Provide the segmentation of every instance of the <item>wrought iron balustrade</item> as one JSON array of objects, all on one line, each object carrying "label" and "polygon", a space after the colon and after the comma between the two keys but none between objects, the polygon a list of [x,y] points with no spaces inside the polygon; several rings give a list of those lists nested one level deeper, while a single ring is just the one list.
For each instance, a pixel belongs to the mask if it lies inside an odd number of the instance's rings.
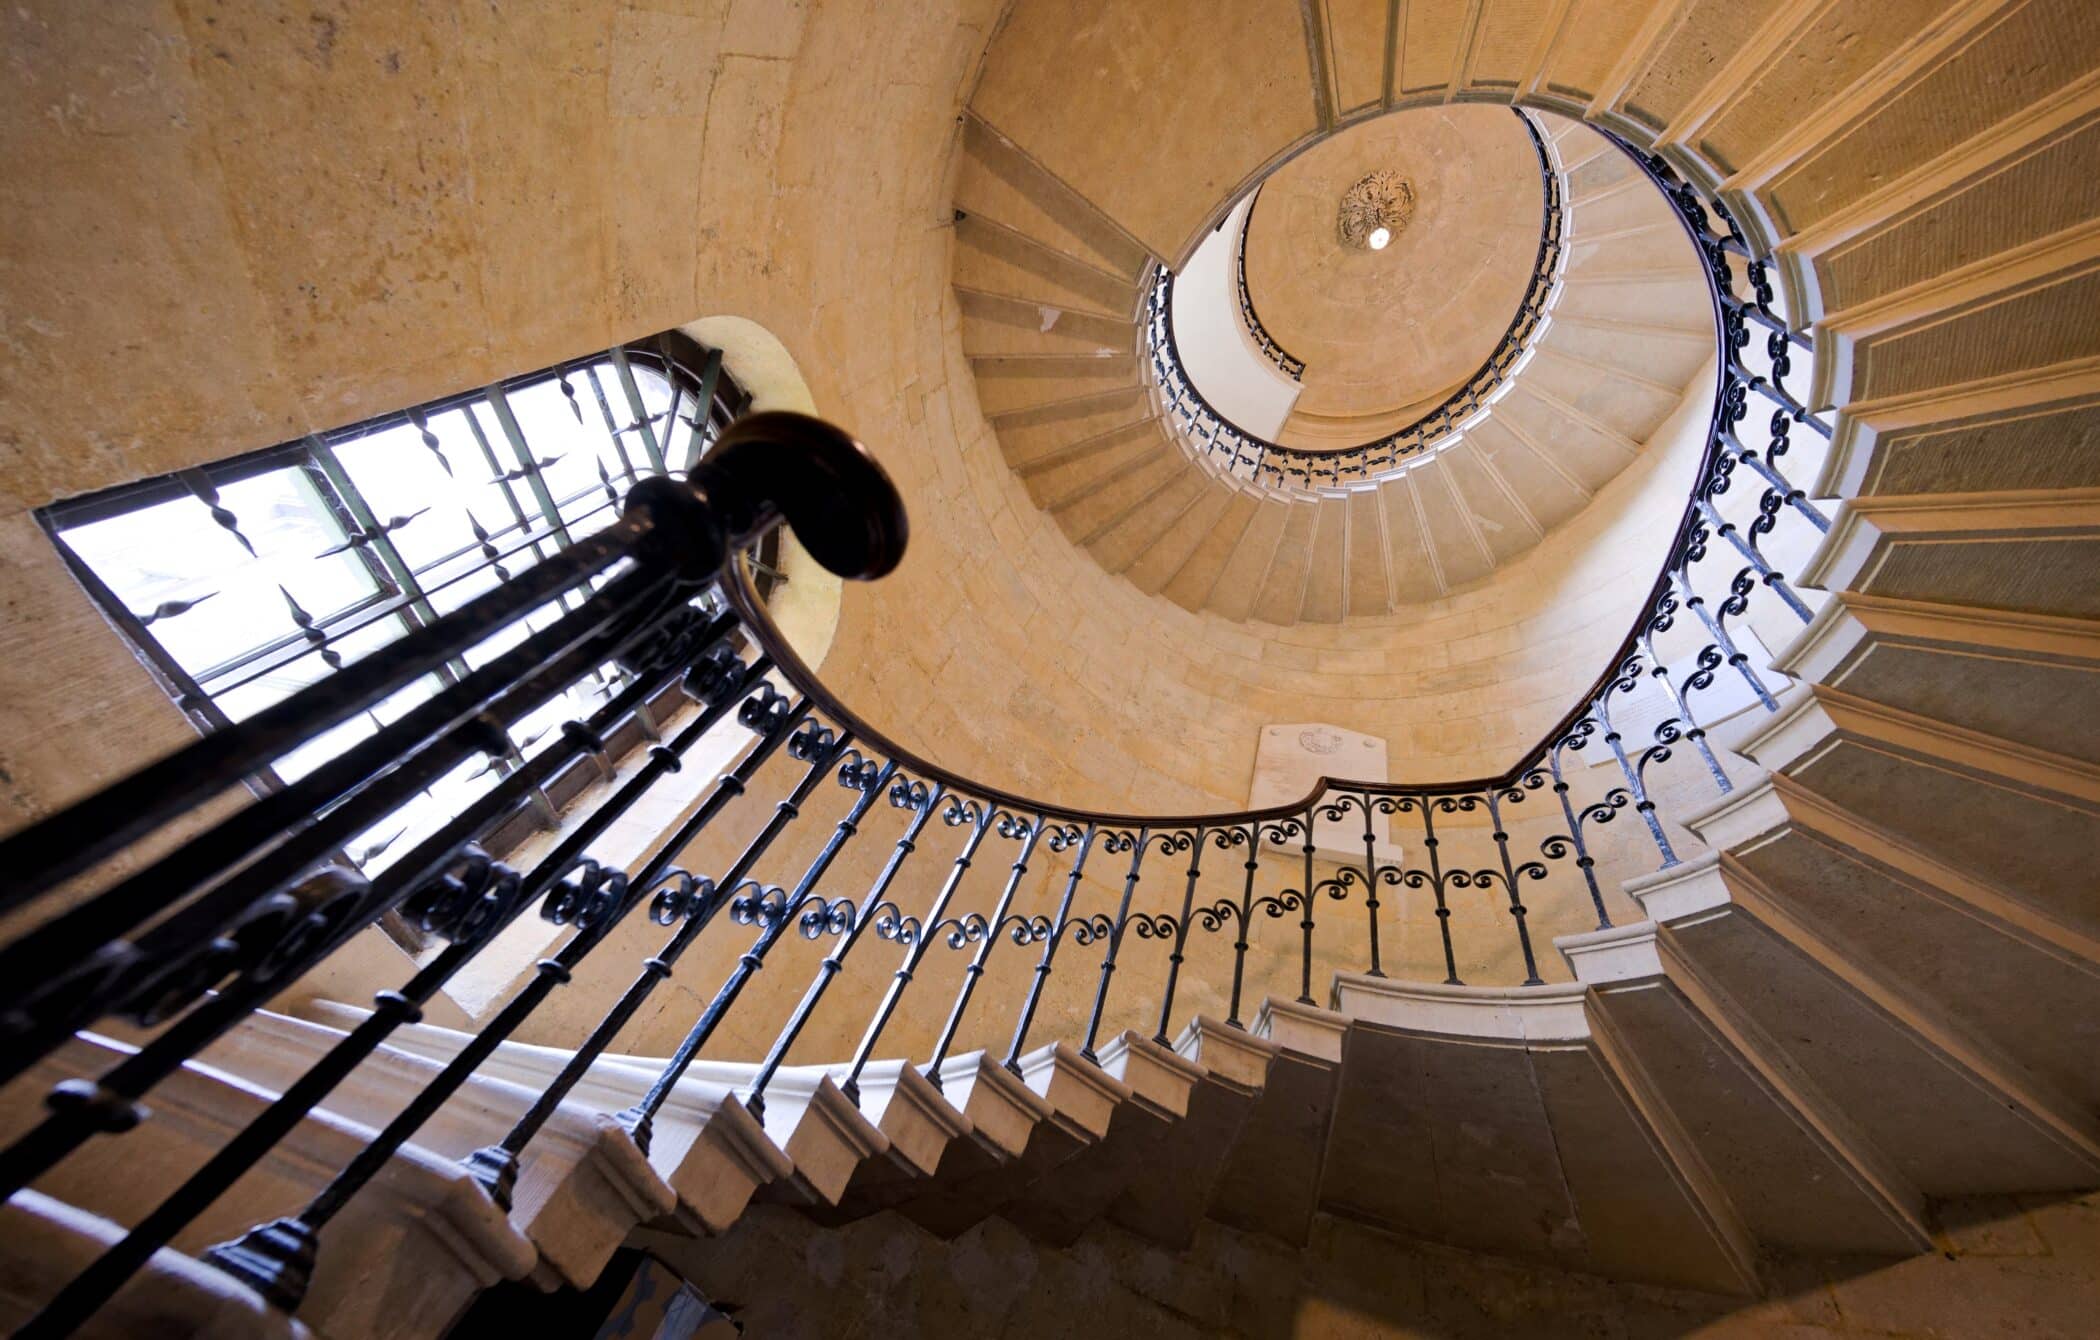
[{"label": "wrought iron balustrade", "polygon": [[[1491,777],[1422,784],[1329,779],[1290,804],[1217,814],[1119,813],[1063,805],[973,781],[900,745],[833,695],[772,625],[743,553],[785,521],[821,565],[848,578],[878,578],[900,560],[907,528],[897,493],[862,447],[821,421],[776,413],[737,420],[685,478],[643,478],[627,489],[616,521],[334,673],[0,842],[0,907],[17,931],[0,950],[0,1079],[17,1080],[79,1030],[120,1018],[151,1034],[108,1070],[57,1084],[42,1122],[0,1152],[0,1183],[10,1195],[73,1153],[149,1121],[152,1089],[391,909],[443,942],[319,1059],[43,1309],[24,1334],[65,1334],[262,1159],[519,918],[536,913],[564,936],[403,1109],[307,1204],[207,1253],[283,1308],[297,1307],[331,1222],[497,1051],[578,977],[629,983],[511,1130],[464,1162],[499,1205],[552,1114],[700,944],[728,946],[720,973],[691,983],[705,1001],[650,1089],[619,1120],[645,1150],[660,1109],[700,1057],[716,1058],[757,972],[792,961],[798,940],[825,946],[793,1008],[759,1025],[772,1040],[738,1097],[754,1111],[844,974],[876,953],[890,974],[850,1053],[827,1058],[849,1098],[909,1010],[933,1041],[911,1058],[938,1085],[943,1063],[982,1036],[1009,1068],[1039,1042],[1052,981],[1084,1000],[1072,1038],[1091,1060],[1115,1017],[1166,1043],[1188,1018],[1191,972],[1242,1028],[1275,970],[1301,1002],[1317,1002],[1315,971],[1339,966],[1381,975],[1416,946],[1450,984],[1466,983],[1491,936],[1530,984],[1543,981],[1534,909],[1565,925],[1611,924],[1597,838],[1633,831],[1664,867],[1681,860],[1656,771],[1677,761],[1671,789],[1724,793],[1734,785],[1702,722],[1724,685],[1771,709],[1777,689],[1739,636],[1754,600],[1805,621],[1810,610],[1768,551],[1778,528],[1829,524],[1782,469],[1795,425],[1830,433],[1786,384],[1796,347],[1767,275],[1725,212],[1647,156],[1639,160],[1699,248],[1711,283],[1720,373],[1705,450],[1665,563],[1617,650],[1563,719],[1509,769]],[[502,729],[609,661],[628,667],[630,680],[424,838],[369,875],[339,860],[342,843],[446,768],[509,748]],[[552,771],[594,753],[637,704],[676,686],[692,710],[534,860],[513,868],[485,846],[494,825]],[[572,605],[335,758],[221,818],[205,809],[279,756],[567,594]],[[603,836],[720,727],[748,735],[734,762],[630,865],[606,857]],[[1138,997],[1116,974],[1137,953],[1153,954],[1157,986]],[[662,938],[634,959],[613,932],[655,926]],[[1762,435],[1747,432],[1753,396],[1774,405]],[[930,986],[934,951],[949,956],[953,989]],[[705,869],[686,864],[705,838],[724,853]],[[1412,847],[1402,863],[1381,838],[1394,825]],[[1422,922],[1394,913],[1412,898]]]},{"label": "wrought iron balustrade", "polygon": [[[1188,448],[1217,471],[1265,488],[1307,490],[1377,480],[1451,435],[1492,399],[1522,361],[1543,326],[1556,292],[1564,255],[1563,175],[1549,137],[1529,112],[1516,111],[1537,156],[1543,195],[1540,242],[1519,308],[1492,351],[1464,383],[1415,421],[1371,442],[1335,451],[1311,451],[1283,446],[1240,429],[1212,406],[1188,375],[1174,337],[1172,317],[1174,275],[1163,265],[1156,268],[1148,298],[1146,336],[1148,364],[1166,415]],[[1243,231],[1237,270],[1239,301],[1247,329],[1271,360],[1298,381],[1306,365],[1275,346],[1253,311],[1245,280]]]}]

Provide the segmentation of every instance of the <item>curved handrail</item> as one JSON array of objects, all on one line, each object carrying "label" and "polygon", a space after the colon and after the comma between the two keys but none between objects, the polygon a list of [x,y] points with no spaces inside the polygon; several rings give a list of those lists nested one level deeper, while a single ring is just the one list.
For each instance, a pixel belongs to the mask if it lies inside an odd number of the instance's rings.
[{"label": "curved handrail", "polygon": [[1266,358],[1294,382],[1302,381],[1307,363],[1288,352],[1265,327],[1254,307],[1246,276],[1246,245],[1255,206],[1258,202],[1261,188],[1257,186],[1254,199],[1243,218],[1234,246],[1235,256],[1235,277],[1238,305],[1244,328]]},{"label": "curved handrail", "polygon": [[[1494,395],[1538,334],[1552,300],[1565,255],[1562,175],[1547,140],[1528,111],[1512,108],[1532,142],[1543,184],[1540,240],[1524,296],[1493,350],[1461,385],[1414,421],[1371,442],[1335,451],[1312,451],[1284,446],[1240,429],[1210,403],[1186,372],[1173,331],[1171,316],[1173,275],[1163,264],[1157,268],[1148,302],[1147,339],[1150,367],[1165,399],[1167,412],[1189,444],[1223,471],[1267,488],[1331,486],[1376,479],[1452,434],[1462,421]],[[1245,286],[1243,227],[1239,276],[1242,310],[1252,327],[1254,321]]]}]

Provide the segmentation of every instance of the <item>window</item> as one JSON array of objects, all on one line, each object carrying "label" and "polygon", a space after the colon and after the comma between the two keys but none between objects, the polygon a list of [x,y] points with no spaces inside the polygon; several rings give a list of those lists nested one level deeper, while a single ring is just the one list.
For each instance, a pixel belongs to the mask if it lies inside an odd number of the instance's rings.
[{"label": "window", "polygon": [[[706,452],[746,399],[722,373],[720,356],[675,333],[475,391],[243,456],[52,505],[38,514],[74,571],[194,723],[205,732],[244,719],[412,629],[439,617],[615,519],[626,488],[646,473],[680,475]],[[625,671],[610,664],[508,727],[507,752],[466,762],[353,842],[344,854],[367,872],[407,850],[535,752],[568,718],[584,715],[623,684]],[[297,779],[548,623],[583,597],[571,592],[341,726],[281,756],[250,784],[265,791]],[[586,763],[550,781],[498,836],[505,848],[555,817],[592,776]],[[616,751],[654,733],[676,690],[645,707]]]}]

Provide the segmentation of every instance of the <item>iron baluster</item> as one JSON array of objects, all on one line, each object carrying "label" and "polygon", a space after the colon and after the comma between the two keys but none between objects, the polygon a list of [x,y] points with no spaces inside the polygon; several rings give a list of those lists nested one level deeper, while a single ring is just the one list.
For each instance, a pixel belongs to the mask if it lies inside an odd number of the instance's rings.
[{"label": "iron baluster", "polygon": [[[1021,846],[989,921],[975,916],[957,921],[950,935],[951,947],[958,948],[973,939],[980,944],[970,963],[965,966],[958,994],[924,1074],[938,1088],[941,1082],[939,1071],[946,1058],[996,939],[1005,929],[1012,900],[1046,824],[1040,812],[1030,821],[1009,813],[1001,815],[995,825],[1002,837],[1020,840]],[[941,921],[929,921],[925,934],[928,939],[942,930]],[[1025,936],[1016,936],[1017,943],[1027,943]]]},{"label": "iron baluster", "polygon": [[[644,969],[503,1139],[468,1156],[468,1166],[499,1203],[507,1206],[523,1149],[659,984],[673,973],[677,962],[724,907],[735,899],[750,870],[800,812],[800,808],[851,737],[836,735],[809,715],[810,701],[804,696],[791,708],[769,699],[762,711],[786,711],[796,722],[785,744],[789,755],[809,767],[721,878],[674,906],[668,899],[652,903],[651,914],[662,925],[684,921],[644,965]],[[648,1150],[649,1122],[635,1121],[633,1108],[619,1115],[640,1149]],[[659,852],[659,860],[645,865],[637,881],[645,886],[660,877],[671,856],[683,847]]]},{"label": "iron baluster", "polygon": [[1025,928],[1043,947],[1017,1021],[1013,1038],[1003,1064],[1011,1073],[1020,1074],[1019,1059],[1058,947],[1066,930],[1070,911],[1085,864],[1098,833],[1097,827],[1090,823],[1082,834],[1075,826],[1061,826],[1049,835],[1049,848],[1054,854],[1076,848],[1054,918],[1046,923],[1026,923],[1016,931],[1017,942],[1022,942],[1019,932]]},{"label": "iron baluster", "polygon": [[1667,578],[1684,607],[1693,611],[1712,640],[1714,648],[1736,669],[1767,711],[1778,711],[1776,699],[1750,664],[1747,654],[1741,651],[1720,621],[1715,618],[1703,599],[1691,586],[1688,565],[1704,555],[1703,528],[1694,534],[1692,547],[1688,554],[1670,568]]},{"label": "iron baluster", "polygon": [[1450,910],[1447,904],[1445,892],[1448,877],[1442,868],[1432,811],[1435,801],[1427,795],[1404,795],[1394,799],[1395,812],[1419,811],[1424,825],[1424,848],[1431,868],[1426,876],[1418,869],[1403,872],[1402,881],[1408,887],[1418,889],[1426,887],[1432,892],[1442,947],[1447,969],[1446,985],[1463,985],[1456,969],[1453,940],[1449,926]]},{"label": "iron baluster", "polygon": [[[719,778],[704,803],[659,844],[644,869],[647,878],[632,880],[585,858],[564,875],[564,886],[549,894],[541,915],[576,928],[575,934],[553,955],[536,963],[534,976],[297,1215],[270,1221],[206,1252],[212,1262],[258,1290],[283,1310],[295,1309],[310,1279],[320,1233],[356,1192],[383,1169],[389,1161],[557,987],[568,982],[579,962],[644,893],[670,894],[683,906],[713,899],[713,886],[670,869],[670,862],[737,794],[807,712],[806,701],[796,710],[762,683],[756,696],[745,700],[738,717],[761,735],[735,769]],[[498,1178],[499,1204],[507,1204],[508,1186]]]},{"label": "iron baluster", "polygon": [[1642,753],[1639,766],[1627,755],[1621,735],[1611,720],[1610,703],[1615,692],[1632,692],[1641,678],[1640,657],[1636,655],[1622,663],[1619,674],[1597,695],[1592,714],[1603,728],[1604,738],[1625,778],[1634,809],[1644,820],[1663,859],[1664,868],[1678,864],[1678,859],[1655,813],[1655,806],[1646,793],[1644,770],[1651,754],[1661,749],[1659,757],[1667,758],[1667,749],[1659,745],[1651,746]]},{"label": "iron baluster", "polygon": [[1557,740],[1548,753],[1552,788],[1560,803],[1568,829],[1568,839],[1576,858],[1576,864],[1584,879],[1598,919],[1597,929],[1607,929],[1612,925],[1605,906],[1584,833],[1584,824],[1609,822],[1632,798],[1624,788],[1611,788],[1603,801],[1592,803],[1579,811],[1573,806],[1563,771],[1563,751],[1582,749],[1595,734],[1599,726],[1594,719],[1585,718]]},{"label": "iron baluster", "polygon": [[[1782,600],[1804,623],[1811,620],[1812,614],[1787,585],[1783,577],[1774,569],[1748,537],[1744,536],[1732,522],[1723,517],[1709,495],[1695,499],[1695,508],[1710,531],[1728,541],[1748,563],[1765,585],[1775,590]],[[1716,482],[1725,487],[1726,475],[1718,475]]]},{"label": "iron baluster", "polygon": [[[97,1133],[127,1128],[142,1116],[134,1101],[180,1065],[184,1059],[273,993],[292,965],[257,982],[224,980],[221,963],[220,989],[171,1029],[95,1080],[70,1080],[53,1099],[53,1114],[0,1156],[0,1186],[10,1195]],[[403,909],[422,918],[429,889],[445,880],[471,841],[502,818],[521,788],[573,761],[583,746],[573,737],[556,742],[526,765],[530,775],[505,780],[371,881],[365,907],[372,916],[408,896]],[[455,940],[398,993],[388,993],[380,1011],[420,1008],[484,941],[473,937],[450,936]],[[521,901],[509,907],[506,918],[545,889],[565,871],[581,844],[563,843],[522,882]],[[600,708],[588,729],[604,731],[664,681],[640,680]],[[629,805],[650,778],[613,796],[578,829],[589,838]],[[706,652],[724,650],[716,627],[696,665],[722,666]],[[366,917],[340,925],[325,947],[330,948],[365,923]],[[700,722],[712,723],[735,699],[726,697],[701,715]],[[294,963],[318,960],[325,948],[316,944]],[[155,1007],[173,1014],[177,997],[160,996]],[[287,1114],[272,1108],[257,1119],[275,1121]],[[681,750],[697,737],[696,730],[681,733]],[[310,1104],[288,1110],[293,1123]],[[717,680],[716,693],[727,693],[728,685]],[[748,676],[734,681],[739,693]]]},{"label": "iron baluster", "polygon": [[1168,1045],[1173,1003],[1190,927],[1195,894],[1199,879],[1201,854],[1206,837],[1212,830],[1198,825],[1190,839],[1190,861],[1181,912],[1175,922],[1175,939],[1169,958],[1168,974],[1163,992],[1159,1021],[1153,1040],[1163,1045]]},{"label": "iron baluster", "polygon": [[1537,773],[1527,775],[1519,785],[1489,790],[1485,796],[1500,864],[1502,880],[1516,928],[1527,973],[1525,986],[1542,985],[1526,921],[1527,909],[1522,903],[1519,886],[1523,879],[1542,880],[1548,871],[1540,862],[1526,862],[1521,867],[1513,864],[1501,811],[1501,802],[1520,803],[1528,789],[1535,789],[1543,782]]},{"label": "iron baluster", "polygon": [[1672,677],[1667,666],[1655,652],[1653,641],[1655,635],[1673,628],[1677,602],[1674,593],[1665,592],[1655,602],[1639,636],[1639,645],[1652,667],[1649,673],[1670,694],[1680,719],[1685,723],[1684,736],[1698,751],[1719,791],[1724,794],[1733,791],[1732,783],[1706,740],[1706,733],[1689,706],[1688,693],[1710,686],[1723,657],[1715,645],[1703,646],[1696,657],[1696,668],[1681,688]]},{"label": "iron baluster", "polygon": [[1216,931],[1228,917],[1234,921],[1235,930],[1233,979],[1229,1003],[1228,1024],[1236,1028],[1245,1028],[1240,1016],[1244,978],[1245,956],[1250,946],[1248,940],[1249,926],[1254,900],[1254,887],[1258,864],[1259,823],[1219,830],[1213,834],[1213,842],[1222,850],[1244,845],[1248,850],[1244,865],[1245,875],[1241,900],[1237,906],[1223,898],[1198,914],[1208,931]]},{"label": "iron baluster", "polygon": [[[816,887],[844,847],[857,834],[859,823],[895,774],[894,761],[878,766],[843,744],[830,748],[827,731],[808,746],[809,753],[823,758],[826,767],[839,764],[839,783],[857,793],[846,815],[837,822],[829,839],[807,867],[791,893],[747,879],[733,887],[729,902],[733,921],[760,926],[759,933],[699,1016],[641,1102],[621,1115],[623,1124],[646,1140],[656,1114],[749,981],[758,971],[788,925],[799,922],[807,938],[843,933],[853,910],[851,902],[825,899]],[[763,1115],[762,1084],[757,1084],[745,1102],[753,1116]]]},{"label": "iron baluster", "polygon": [[995,807],[949,795],[942,817],[946,827],[969,826],[970,831],[923,920],[899,915],[887,928],[879,921],[876,933],[903,945],[903,958],[856,1051],[842,1090],[858,1104],[858,1078],[872,1056],[878,1040],[908,988],[953,897],[998,813]]},{"label": "iron baluster", "polygon": [[[0,952],[2,979],[33,993],[53,986],[47,973],[30,965],[78,959],[108,940],[113,926],[136,925],[289,828],[283,840],[186,903],[129,944],[136,960],[150,962],[153,946],[203,944],[277,887],[297,877],[476,752],[501,752],[509,743],[500,723],[544,703],[666,611],[663,578],[637,571],[612,584],[583,609],[569,615],[284,789],[261,797],[205,834],[33,930]],[[88,1013],[113,1002],[107,998],[75,1000],[67,1010],[37,1010],[37,1031],[10,1038],[0,1075],[9,1079],[93,1017]],[[104,958],[98,971],[109,972],[117,960]],[[323,814],[322,809],[342,794],[348,797]]]},{"label": "iron baluster", "polygon": [[[1121,839],[1133,854],[1117,912],[1108,935],[1099,979],[1081,1055],[1089,1061],[1097,1060],[1094,1049],[1097,1041],[1110,983],[1126,928],[1130,923],[1130,907],[1140,875],[1141,864],[1149,842],[1158,840],[1163,856],[1186,848],[1189,838],[1184,834],[1170,833],[1152,834],[1141,828],[1134,841],[1127,840],[1127,835],[1112,834],[1107,849],[1112,853],[1122,850],[1115,844]],[[1159,924],[1144,917],[1140,932],[1142,937],[1150,938],[1160,930]]]},{"label": "iron baluster", "polygon": [[[882,907],[889,906],[892,919],[901,915],[893,903],[884,903],[884,897],[906,860],[915,850],[918,838],[943,794],[941,785],[899,777],[888,788],[892,806],[913,811],[904,833],[897,841],[888,860],[862,900],[837,948],[823,959],[801,1002],[769,1051],[752,1086],[750,1107],[755,1113],[764,1090],[851,951],[871,924],[879,920]],[[857,1103],[857,1067],[849,1078],[855,1089],[847,1095]]]}]

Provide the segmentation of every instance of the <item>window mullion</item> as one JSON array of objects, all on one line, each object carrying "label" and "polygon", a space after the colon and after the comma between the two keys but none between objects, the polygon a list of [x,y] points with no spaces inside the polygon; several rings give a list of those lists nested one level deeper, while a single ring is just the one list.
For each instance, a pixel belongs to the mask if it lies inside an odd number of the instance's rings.
[{"label": "window mullion", "polygon": [[706,447],[706,434],[713,421],[714,405],[723,364],[723,353],[719,348],[709,348],[701,371],[697,396],[699,404],[693,419],[693,433],[688,445],[685,468],[689,473],[699,461]]},{"label": "window mullion", "polygon": [[370,547],[416,616],[426,622],[435,621],[437,614],[426,598],[412,569],[406,562],[330,446],[317,435],[309,438],[309,445],[322,472],[355,523],[371,540]]},{"label": "window mullion", "polygon": [[634,480],[639,476],[622,440],[622,436],[595,364],[585,366],[585,375],[591,386],[606,427],[612,448],[620,460],[629,479]]},{"label": "window mullion", "polygon": [[487,388],[489,404],[517,459],[519,469],[527,481],[542,514],[553,528],[562,546],[568,546],[572,541],[554,498],[545,483],[540,466],[534,459],[507,399],[507,395],[499,384]]},{"label": "window mullion", "polygon": [[461,407],[471,432],[491,474],[491,481],[498,489],[510,509],[521,532],[529,537],[530,527],[525,508],[519,502],[509,480],[503,478],[506,472],[473,410],[472,404]]},{"label": "window mullion", "polygon": [[[646,408],[624,350],[615,348],[610,355],[612,363],[635,418],[635,425],[655,473],[662,474],[667,472],[666,462],[656,436],[649,422]],[[665,441],[669,437],[667,426]]]}]

